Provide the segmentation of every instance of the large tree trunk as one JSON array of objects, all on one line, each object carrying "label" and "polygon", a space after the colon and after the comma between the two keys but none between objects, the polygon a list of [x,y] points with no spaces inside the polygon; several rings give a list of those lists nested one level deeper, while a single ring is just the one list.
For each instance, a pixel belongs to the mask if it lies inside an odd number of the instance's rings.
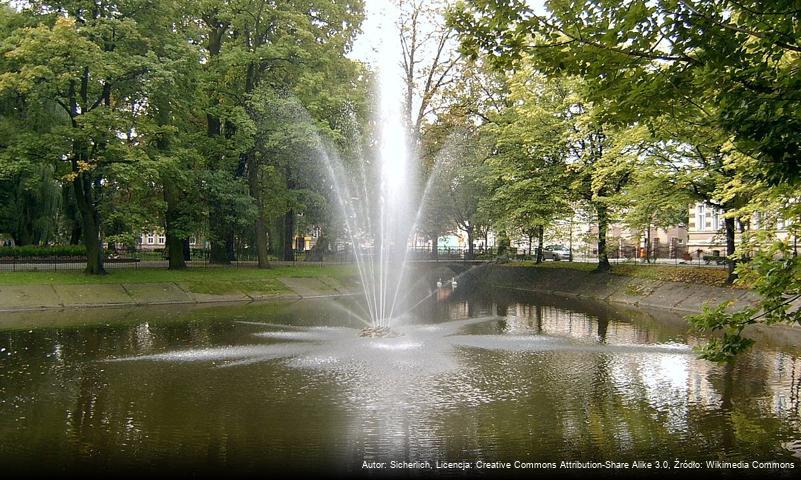
[{"label": "large tree trunk", "polygon": [[652,254],[651,249],[651,226],[649,223],[646,227],[645,243],[646,243],[645,249],[646,259],[646,263],[651,263],[651,258]]},{"label": "large tree trunk", "polygon": [[257,217],[255,221],[255,243],[258,261],[258,268],[270,268],[268,257],[268,238],[266,220],[266,216],[259,178],[259,165],[253,153],[246,154],[246,160],[249,190],[257,209]]},{"label": "large tree trunk", "polygon": [[77,174],[73,182],[73,187],[75,192],[76,202],[82,221],[83,242],[86,248],[87,262],[85,273],[90,274],[102,275],[106,273],[103,264],[103,251],[101,243],[99,215],[94,204],[94,197],[92,189],[92,180],[87,177],[88,173],[82,172]]},{"label": "large tree trunk", "polygon": [[163,187],[164,189],[164,197],[167,207],[165,217],[165,222],[166,252],[168,259],[168,269],[173,270],[186,268],[184,245],[184,239],[178,234],[180,218],[181,214],[179,210],[179,194],[169,178],[165,178]]},{"label": "large tree trunk", "polygon": [[283,248],[283,255],[282,259],[285,261],[295,261],[294,248],[294,225],[295,215],[294,210],[291,209],[284,216]]},{"label": "large tree trunk", "polygon": [[437,236],[436,234],[431,236],[431,240],[432,244],[431,247],[431,255],[434,260],[438,259],[438,234]]},{"label": "large tree trunk", "polygon": [[474,227],[470,227],[466,228],[467,237],[468,243],[468,250],[467,259],[472,260],[474,257],[474,239],[473,237]]},{"label": "large tree trunk", "polygon": [[166,244],[168,259],[168,269],[173,270],[186,269],[186,264],[184,252],[184,241],[179,237],[166,232]]},{"label": "large tree trunk", "polygon": [[169,264],[168,268],[172,270],[186,268],[184,249],[184,239],[177,235],[178,225],[180,214],[178,210],[178,194],[172,184],[170,179],[165,178],[163,187],[164,189],[164,198],[167,205],[165,232],[167,253]]},{"label": "large tree trunk", "polygon": [[[169,172],[162,172],[161,179],[164,200],[166,204],[165,223],[165,232],[168,266],[169,270],[186,269],[186,264],[184,258],[184,241],[178,234],[181,214],[180,210],[180,201],[181,193],[174,183]],[[165,126],[169,124],[171,111],[169,100],[162,97],[153,99],[158,109],[157,118],[159,126]],[[161,154],[170,155],[170,140],[166,133],[162,133],[157,140],[156,145]]]},{"label": "large tree trunk", "polygon": [[536,253],[537,258],[535,263],[542,263],[544,259],[543,249],[544,237],[544,226],[540,226],[537,228],[538,242]]},{"label": "large tree trunk", "polygon": [[[735,252],[736,248],[735,239],[735,218],[725,217],[724,219],[726,242],[726,256],[732,256]],[[735,271],[736,265],[736,261],[728,258],[726,262],[728,275],[726,282],[728,284],[732,284],[737,279],[737,275]]]},{"label": "large tree trunk", "polygon": [[598,264],[595,271],[600,272],[609,271],[611,267],[609,261],[607,251],[608,210],[606,206],[602,205],[596,205],[596,211],[598,219]]}]

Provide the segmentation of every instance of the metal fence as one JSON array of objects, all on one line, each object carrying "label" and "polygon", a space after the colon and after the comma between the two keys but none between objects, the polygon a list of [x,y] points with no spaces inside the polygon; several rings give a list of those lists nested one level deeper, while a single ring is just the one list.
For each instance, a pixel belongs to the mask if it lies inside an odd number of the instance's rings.
[{"label": "metal fence", "polygon": [[[648,253],[640,247],[623,245],[607,249],[610,263],[635,263],[643,265],[662,265],[667,264],[724,267],[727,259],[717,251],[707,252],[702,251],[688,252],[686,246],[657,246]],[[405,257],[411,262],[469,262],[494,261],[499,257],[497,248],[475,248],[472,254],[466,248],[439,247],[435,252],[429,247],[416,247],[408,250]],[[0,271],[80,271],[86,268],[86,257],[56,257],[6,256],[0,258]],[[109,254],[104,261],[105,269],[111,269],[167,268],[169,262],[162,251],[140,251]],[[294,261],[285,261],[274,255],[269,255],[269,260],[278,264],[339,264],[352,263],[354,259],[352,251],[346,247],[325,253],[322,257],[310,251],[294,251]],[[230,263],[231,267],[254,267],[258,260],[255,249],[237,249]],[[209,249],[192,249],[187,265],[193,268],[207,268],[219,266],[209,262]],[[572,262],[598,262],[598,250],[589,247],[574,249]],[[536,261],[536,253],[529,254],[507,249],[502,256],[511,260]]]},{"label": "metal fence", "polygon": [[[86,258],[81,256],[3,256],[0,259],[0,272],[31,271],[83,271],[86,267]],[[155,251],[109,253],[104,259],[104,268],[108,270],[119,269],[160,268],[167,268],[169,264],[168,259],[163,252]],[[281,264],[292,263],[349,263],[353,261],[352,254],[348,251],[343,250],[328,253],[321,260],[306,251],[295,251],[294,260],[287,262],[273,255],[268,256],[269,261]],[[235,267],[252,267],[258,264],[258,257],[255,251],[248,249],[236,251],[228,266]],[[210,251],[205,249],[192,249],[188,260],[186,260],[187,266],[194,268],[206,268],[220,266],[210,263]]]},{"label": "metal fence", "polygon": [[[644,247],[624,244],[607,248],[607,254],[611,263],[635,263],[643,265],[663,265],[667,264],[682,265],[690,265],[710,267],[725,267],[727,260],[725,254],[718,250],[696,250],[692,251],[685,245],[661,245],[657,244],[648,249]],[[597,249],[587,249],[583,252],[583,261],[597,261],[598,255]]]}]

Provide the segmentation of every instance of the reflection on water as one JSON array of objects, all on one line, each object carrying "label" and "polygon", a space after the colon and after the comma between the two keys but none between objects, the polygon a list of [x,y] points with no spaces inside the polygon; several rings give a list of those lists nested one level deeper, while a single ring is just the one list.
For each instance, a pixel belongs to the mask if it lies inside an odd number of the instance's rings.
[{"label": "reflection on water", "polygon": [[361,461],[556,460],[705,459],[799,461],[786,445],[801,438],[799,419],[800,364],[797,350],[765,341],[733,365],[719,365],[697,359],[690,348],[698,342],[680,321],[561,300],[486,292],[433,296],[395,326],[402,336],[382,339],[358,338],[361,322],[348,303],[325,301],[200,308],[189,311],[174,308],[84,311],[65,319],[66,313],[29,313],[3,319],[0,337],[0,463],[11,468],[85,469],[164,468],[203,473],[219,469],[257,473],[266,468],[360,472]]}]

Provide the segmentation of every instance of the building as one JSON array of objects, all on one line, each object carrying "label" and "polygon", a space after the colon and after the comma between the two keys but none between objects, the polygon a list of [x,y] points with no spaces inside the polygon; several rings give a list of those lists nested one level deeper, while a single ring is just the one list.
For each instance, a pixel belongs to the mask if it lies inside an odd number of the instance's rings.
[{"label": "building", "polygon": [[[166,242],[166,237],[164,231],[150,231],[141,233],[138,242],[137,249],[141,251],[154,251],[164,249]],[[205,242],[198,239],[195,235],[189,239],[190,248],[194,249],[205,248]]]},{"label": "building", "polygon": [[[668,227],[651,227],[649,232],[631,228],[619,223],[611,223],[607,229],[607,250],[610,258],[626,258],[631,259],[643,257],[649,237],[650,239],[650,255],[655,258],[683,259],[688,250],[689,234],[688,228],[684,223]],[[597,224],[593,224],[589,229],[587,236],[588,249],[592,249],[586,254],[591,255],[597,254],[597,242],[598,228]]]},{"label": "building", "polygon": [[725,255],[726,250],[725,231],[723,212],[715,207],[701,202],[689,206],[688,244],[688,248],[691,254],[696,254],[700,251],[702,255],[711,255],[715,253]]},{"label": "building", "polygon": [[[689,252],[693,255],[715,255],[726,255],[726,245],[724,216],[725,212],[701,201],[689,206],[688,245]],[[761,214],[755,213],[749,220],[747,225],[743,225],[738,218],[735,222],[735,243],[739,244],[743,231],[750,229],[759,229],[764,227],[764,222]],[[781,218],[775,220],[776,237],[782,240],[787,239],[788,235],[787,227],[791,222]]]}]

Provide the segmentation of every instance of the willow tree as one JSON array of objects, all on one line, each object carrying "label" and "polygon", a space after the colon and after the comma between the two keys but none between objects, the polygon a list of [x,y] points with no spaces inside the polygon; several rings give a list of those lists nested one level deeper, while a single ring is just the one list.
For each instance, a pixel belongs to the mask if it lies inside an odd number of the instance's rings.
[{"label": "willow tree", "polygon": [[62,179],[72,185],[75,202],[80,215],[82,237],[87,253],[87,273],[104,274],[103,262],[101,205],[106,187],[112,181],[115,165],[136,162],[140,155],[135,126],[146,102],[143,86],[148,75],[158,69],[150,46],[159,40],[152,37],[151,23],[162,20],[160,9],[145,1],[98,3],[75,0],[54,2],[35,2],[23,13],[32,18],[34,26],[16,30],[4,41],[2,54],[9,60],[9,69],[0,76],[0,92],[12,91],[33,103],[56,103],[62,111],[64,121],[51,131],[50,139],[60,150],[60,154],[49,160],[58,164],[57,170],[67,170]]},{"label": "willow tree", "polygon": [[[66,120],[67,116],[55,101],[30,101],[29,97],[14,89],[6,89],[0,93],[0,231],[10,233],[16,245],[44,244],[59,240],[59,228],[58,215],[62,207],[62,187],[57,178],[56,162],[51,160],[57,158],[61,151],[53,145],[51,132]],[[0,38],[9,39],[21,29],[34,23],[31,17],[4,5],[0,5]],[[0,55],[0,74],[13,72],[14,60]]]}]

